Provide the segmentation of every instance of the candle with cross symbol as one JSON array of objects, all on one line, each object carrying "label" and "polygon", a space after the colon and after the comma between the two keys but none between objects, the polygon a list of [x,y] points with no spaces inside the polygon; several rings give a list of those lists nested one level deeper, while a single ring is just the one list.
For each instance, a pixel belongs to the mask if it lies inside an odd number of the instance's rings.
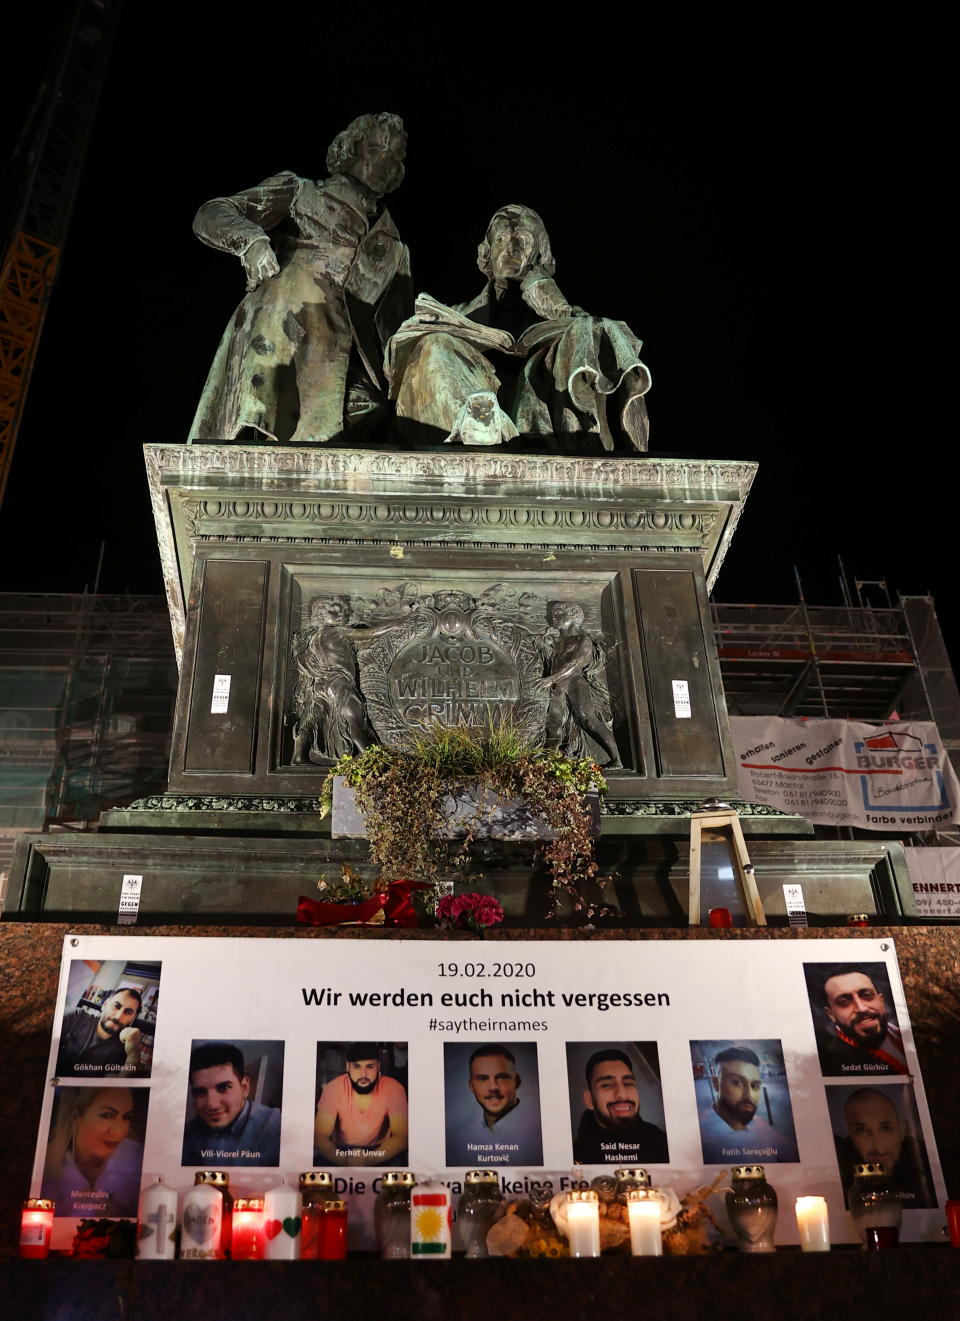
[{"label": "candle with cross symbol", "polygon": [[144,1189],[141,1193],[138,1220],[137,1243],[137,1254],[140,1259],[161,1260],[174,1260],[176,1253],[177,1192],[160,1178],[156,1183]]}]

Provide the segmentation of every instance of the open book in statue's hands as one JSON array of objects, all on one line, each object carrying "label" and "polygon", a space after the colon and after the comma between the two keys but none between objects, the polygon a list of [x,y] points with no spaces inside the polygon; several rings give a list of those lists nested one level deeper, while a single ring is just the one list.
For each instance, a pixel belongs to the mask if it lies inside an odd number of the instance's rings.
[{"label": "open book in statue's hands", "polygon": [[525,356],[541,343],[558,338],[572,325],[575,318],[571,316],[535,322],[518,339],[506,331],[480,324],[456,309],[442,303],[426,293],[416,296],[415,313],[400,329],[401,336],[405,331],[422,333],[431,329],[441,330],[445,333],[463,338],[477,346]]}]

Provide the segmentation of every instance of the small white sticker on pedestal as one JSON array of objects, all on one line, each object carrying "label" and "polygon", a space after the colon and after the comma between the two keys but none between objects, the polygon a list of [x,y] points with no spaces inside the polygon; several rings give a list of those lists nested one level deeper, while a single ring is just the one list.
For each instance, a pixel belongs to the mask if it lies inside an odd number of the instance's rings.
[{"label": "small white sticker on pedestal", "polygon": [[679,719],[692,717],[688,680],[673,680],[672,685],[675,717]]},{"label": "small white sticker on pedestal", "polygon": [[140,904],[143,879],[142,874],[124,874],[122,880],[121,891],[118,908],[118,924],[129,924],[136,923]]},{"label": "small white sticker on pedestal", "polygon": [[801,884],[784,884],[783,889],[786,909],[790,926],[809,926]]},{"label": "small white sticker on pedestal", "polygon": [[214,678],[211,706],[211,714],[223,714],[228,712],[231,676],[218,674]]}]

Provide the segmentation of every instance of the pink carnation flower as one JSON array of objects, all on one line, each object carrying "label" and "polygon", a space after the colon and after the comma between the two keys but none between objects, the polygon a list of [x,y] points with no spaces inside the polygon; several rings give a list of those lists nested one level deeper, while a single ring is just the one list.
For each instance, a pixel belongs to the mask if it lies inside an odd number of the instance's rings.
[{"label": "pink carnation flower", "polygon": [[441,923],[457,929],[470,929],[479,930],[500,923],[503,919],[504,914],[502,906],[493,896],[475,893],[458,896],[444,896],[437,905],[436,914]]}]

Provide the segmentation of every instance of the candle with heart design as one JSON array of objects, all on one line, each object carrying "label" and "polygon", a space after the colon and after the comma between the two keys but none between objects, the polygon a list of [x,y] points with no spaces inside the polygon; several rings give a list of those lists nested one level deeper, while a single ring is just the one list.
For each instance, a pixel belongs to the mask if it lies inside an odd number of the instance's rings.
[{"label": "candle with heart design", "polygon": [[229,1172],[222,1170],[198,1170],[195,1174],[195,1183],[211,1186],[220,1193],[222,1200],[222,1210],[220,1244],[220,1258],[231,1258],[232,1217],[233,1197],[230,1189]]},{"label": "candle with heart design", "polygon": [[186,1260],[213,1260],[221,1257],[221,1237],[223,1210],[223,1198],[218,1189],[210,1184],[197,1184],[184,1194],[180,1257]]},{"label": "candle with heart design", "polygon": [[288,1185],[282,1184],[266,1192],[264,1202],[264,1231],[265,1259],[270,1260],[295,1260],[300,1258],[302,1201],[298,1189]]},{"label": "candle with heart design", "polygon": [[142,1259],[155,1260],[173,1260],[176,1254],[177,1192],[160,1178],[155,1183],[144,1189],[141,1193],[139,1204],[137,1237],[137,1256]]}]

